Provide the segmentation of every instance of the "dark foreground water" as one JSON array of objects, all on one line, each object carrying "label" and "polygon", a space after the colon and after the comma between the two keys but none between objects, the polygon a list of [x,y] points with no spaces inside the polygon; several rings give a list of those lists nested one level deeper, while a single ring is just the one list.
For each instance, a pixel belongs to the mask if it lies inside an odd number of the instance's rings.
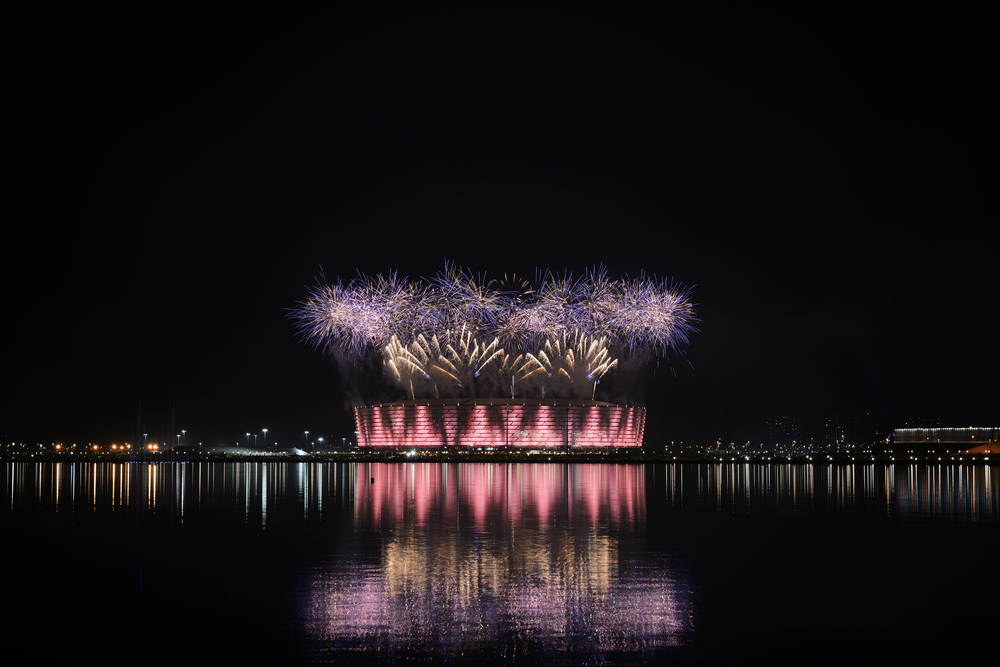
[{"label": "dark foreground water", "polygon": [[723,660],[845,664],[971,659],[993,648],[1000,605],[1000,467],[752,464],[320,464],[276,463],[108,464],[4,463],[0,475],[5,498],[0,518],[4,610],[1,636],[10,656],[25,652],[31,662],[283,664],[309,663],[358,664],[691,664]]}]

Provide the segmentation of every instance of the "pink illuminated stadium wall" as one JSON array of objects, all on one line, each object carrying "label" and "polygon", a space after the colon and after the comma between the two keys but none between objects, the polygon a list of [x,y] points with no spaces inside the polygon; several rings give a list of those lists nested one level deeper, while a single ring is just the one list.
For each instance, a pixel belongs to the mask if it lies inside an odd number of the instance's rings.
[{"label": "pink illuminated stadium wall", "polygon": [[366,447],[437,448],[442,447],[503,447],[507,446],[531,448],[558,447],[582,448],[599,447],[637,447],[642,445],[645,408],[609,405],[447,405],[391,404],[387,405],[355,407],[359,446]]}]

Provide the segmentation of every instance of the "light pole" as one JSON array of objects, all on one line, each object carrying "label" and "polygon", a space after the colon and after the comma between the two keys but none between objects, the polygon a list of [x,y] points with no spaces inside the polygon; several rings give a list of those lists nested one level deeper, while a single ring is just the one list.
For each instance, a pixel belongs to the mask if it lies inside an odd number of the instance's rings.
[{"label": "light pole", "polygon": [[318,438],[318,440],[321,453],[322,452],[323,440],[323,438],[322,437]]},{"label": "light pole", "polygon": [[182,430],[183,440],[183,445],[186,446],[186,430]]},{"label": "light pole", "polygon": [[268,429],[264,428],[265,429],[262,429],[263,433],[262,442],[262,446],[266,448],[267,446],[266,441],[267,443],[267,433]]},{"label": "light pole", "polygon": [[249,449],[249,444],[250,432],[248,432],[246,433],[247,439],[247,449]]},{"label": "light pole", "polygon": [[254,448],[256,451],[257,436],[258,435],[254,434]]},{"label": "light pole", "polygon": [[308,437],[309,431],[305,431],[305,446],[308,446]]}]

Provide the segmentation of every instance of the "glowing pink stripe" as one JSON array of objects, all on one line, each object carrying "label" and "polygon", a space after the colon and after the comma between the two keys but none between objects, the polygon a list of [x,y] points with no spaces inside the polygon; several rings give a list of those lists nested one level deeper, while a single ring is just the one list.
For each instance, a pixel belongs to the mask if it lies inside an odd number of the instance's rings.
[{"label": "glowing pink stripe", "polygon": [[546,448],[639,447],[642,443],[645,414],[645,408],[616,406],[481,405],[477,406],[442,405],[387,405],[354,408],[360,445],[364,447],[430,449],[445,447],[484,448],[491,447]]}]

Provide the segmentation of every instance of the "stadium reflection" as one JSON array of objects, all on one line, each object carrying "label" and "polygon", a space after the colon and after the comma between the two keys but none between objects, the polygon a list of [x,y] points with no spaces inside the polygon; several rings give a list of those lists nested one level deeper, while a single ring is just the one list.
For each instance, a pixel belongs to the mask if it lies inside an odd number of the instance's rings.
[{"label": "stadium reflection", "polygon": [[483,653],[492,658],[512,659],[566,651],[572,654],[642,654],[683,643],[692,628],[688,585],[664,559],[640,555],[635,538],[645,530],[645,492],[642,467],[621,465],[416,464],[357,465],[354,501],[354,536],[348,541],[356,549],[367,533],[372,550],[338,554],[311,577],[304,622],[323,659],[344,660],[354,652],[443,657]]}]

